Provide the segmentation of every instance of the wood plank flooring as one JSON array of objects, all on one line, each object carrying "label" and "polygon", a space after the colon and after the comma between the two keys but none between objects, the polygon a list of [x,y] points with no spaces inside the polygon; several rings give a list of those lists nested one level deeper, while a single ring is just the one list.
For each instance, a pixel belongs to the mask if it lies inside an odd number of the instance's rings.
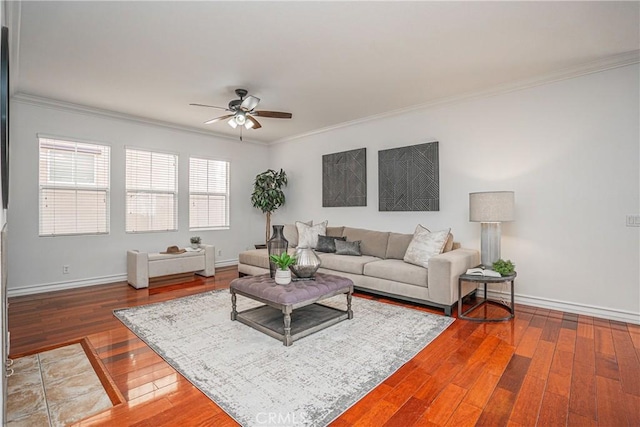
[{"label": "wood plank flooring", "polygon": [[[458,320],[418,355],[333,422],[333,426],[601,426],[640,426],[640,326],[567,313],[518,305],[513,321],[491,324]],[[237,425],[230,417],[174,370],[112,315],[112,309],[163,301],[210,290],[226,288],[237,273],[236,268],[218,269],[215,278],[188,277],[157,285],[146,290],[136,290],[124,283],[106,285],[20,297],[10,298],[9,317],[12,357],[29,354],[48,346],[86,337],[127,402],[83,421],[80,425],[157,426],[228,426]],[[390,303],[441,314],[435,310],[359,293],[362,298],[373,298]],[[478,310],[487,314],[504,315],[499,307],[489,306]]]}]

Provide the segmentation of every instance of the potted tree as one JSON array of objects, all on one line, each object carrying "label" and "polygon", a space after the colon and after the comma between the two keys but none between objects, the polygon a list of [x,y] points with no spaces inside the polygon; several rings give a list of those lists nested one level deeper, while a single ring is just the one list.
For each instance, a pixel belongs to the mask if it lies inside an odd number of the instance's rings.
[{"label": "potted tree", "polygon": [[287,177],[285,171],[281,169],[278,173],[274,170],[270,169],[257,175],[254,182],[254,189],[251,198],[251,202],[254,207],[261,210],[266,216],[266,221],[265,244],[269,238],[271,218],[271,214],[277,209],[285,203],[285,196],[282,188],[287,185]]},{"label": "potted tree", "polygon": [[288,253],[284,252],[279,255],[270,255],[270,259],[277,267],[274,280],[275,280],[276,284],[283,285],[288,285],[291,281],[291,272],[288,268],[296,262],[296,258],[291,256]]}]

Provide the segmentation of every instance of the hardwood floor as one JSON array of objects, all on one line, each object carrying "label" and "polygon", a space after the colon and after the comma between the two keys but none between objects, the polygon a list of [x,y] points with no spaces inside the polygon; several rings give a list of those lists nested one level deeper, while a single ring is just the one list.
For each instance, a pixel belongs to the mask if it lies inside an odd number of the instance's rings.
[{"label": "hardwood floor", "polygon": [[[419,354],[332,423],[336,426],[572,426],[640,426],[640,326],[584,316],[517,305],[515,320],[493,324],[458,320]],[[237,276],[236,268],[218,269],[215,278],[187,278],[168,285],[138,291],[123,283],[11,298],[9,312],[12,357],[33,353],[39,349],[86,336],[126,401],[103,413],[84,420],[80,425],[156,426],[195,425],[214,426],[237,425],[231,418],[174,370],[112,315],[112,309],[157,302],[215,289],[227,288],[230,281]],[[441,314],[434,310],[380,298],[374,299]],[[487,313],[502,314],[497,307],[489,306]]]}]

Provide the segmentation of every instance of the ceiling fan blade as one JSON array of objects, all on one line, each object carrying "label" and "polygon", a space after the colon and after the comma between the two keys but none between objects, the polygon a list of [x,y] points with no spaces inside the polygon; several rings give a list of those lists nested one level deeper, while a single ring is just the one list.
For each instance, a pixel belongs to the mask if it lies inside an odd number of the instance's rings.
[{"label": "ceiling fan blade", "polygon": [[262,127],[260,123],[253,117],[251,115],[247,114],[246,117],[246,119],[252,123],[253,123],[252,129],[258,129]]},{"label": "ceiling fan blade", "polygon": [[232,113],[231,115],[227,115],[215,118],[208,121],[204,122],[204,124],[211,124],[225,119],[230,118],[234,116]]},{"label": "ceiling fan blade", "polygon": [[292,113],[285,112],[267,111],[256,111],[251,114],[261,117],[275,118],[279,118],[288,119],[292,118]]},{"label": "ceiling fan blade", "polygon": [[251,111],[257,106],[260,101],[260,99],[254,96],[249,95],[243,100],[240,106],[240,108],[246,111]]},{"label": "ceiling fan blade", "polygon": [[214,108],[223,110],[227,110],[227,108],[215,106],[203,104],[193,103],[188,104],[191,106],[207,107],[210,108]]}]

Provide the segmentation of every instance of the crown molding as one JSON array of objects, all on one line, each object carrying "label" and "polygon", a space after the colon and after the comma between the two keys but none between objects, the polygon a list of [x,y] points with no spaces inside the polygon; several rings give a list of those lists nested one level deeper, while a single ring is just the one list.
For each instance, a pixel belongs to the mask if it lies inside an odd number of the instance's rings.
[{"label": "crown molding", "polygon": [[19,64],[20,42],[21,14],[22,1],[3,1],[6,13],[5,24],[9,29],[9,56],[10,67],[9,92],[10,96],[14,95],[19,82]]},{"label": "crown molding", "polygon": [[[497,86],[489,89],[438,99],[425,103],[345,122],[268,142],[263,142],[245,138],[243,142],[262,146],[266,146],[283,143],[356,125],[409,113],[468,101],[526,89],[533,87],[636,64],[640,62],[640,50],[635,50],[588,62],[576,67],[567,68],[534,78]],[[38,96],[25,93],[18,93],[11,97],[14,102],[102,117],[108,117],[122,120],[165,128],[238,142],[236,138],[214,132],[208,132],[201,129],[109,110],[101,109]],[[19,14],[19,8],[14,16]]]},{"label": "crown molding", "polygon": [[585,63],[579,66],[567,68],[530,79],[523,80],[513,83],[495,86],[489,89],[439,99],[425,103],[341,123],[273,141],[272,144],[279,144],[351,126],[396,116],[412,112],[434,108],[468,101],[526,89],[551,83],[636,64],[640,62],[640,50],[633,50]]},{"label": "crown molding", "polygon": [[[25,93],[18,93],[10,98],[12,102],[69,112],[77,113],[104,118],[104,117],[163,128],[201,135],[202,136],[213,137],[235,142],[239,142],[237,138],[226,135],[213,132],[208,132],[198,128],[181,125],[169,122],[161,121],[114,111],[96,108],[38,96]],[[250,139],[244,138],[242,144],[248,143],[262,146],[266,146],[266,143]]]}]

